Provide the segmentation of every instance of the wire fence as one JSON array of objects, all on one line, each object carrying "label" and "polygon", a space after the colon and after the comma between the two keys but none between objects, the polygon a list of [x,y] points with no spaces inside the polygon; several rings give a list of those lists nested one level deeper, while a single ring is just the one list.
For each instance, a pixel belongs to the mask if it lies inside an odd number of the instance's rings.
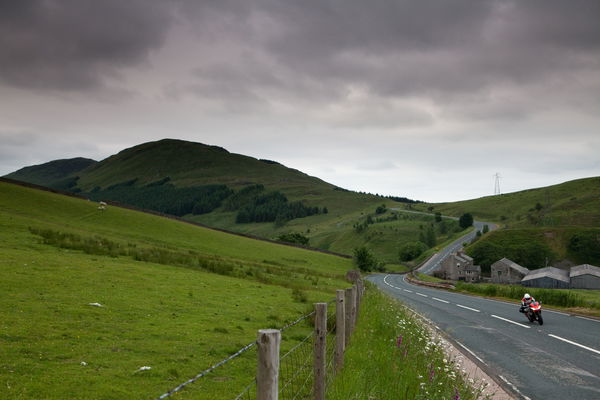
[{"label": "wire fence", "polygon": [[279,383],[279,399],[286,400],[304,399],[311,395],[313,384],[313,367],[312,363],[313,357],[314,332],[312,332],[280,358]]},{"label": "wire fence", "polygon": [[[278,329],[281,338],[285,333],[284,340],[297,341],[289,350],[278,359],[278,368],[276,381],[278,382],[278,398],[282,400],[299,400],[315,398],[315,389],[319,382],[328,387],[334,379],[336,368],[337,352],[340,348],[337,342],[341,338],[338,334],[338,327],[343,330],[349,330],[345,335],[349,335],[354,325],[348,327],[346,317],[341,321],[337,321],[338,307],[344,309],[343,315],[354,312],[353,321],[355,321],[362,290],[362,285],[357,285],[351,289],[356,293],[351,307],[347,300],[341,302],[335,299],[327,303],[327,311],[320,314],[327,317],[326,331],[324,333],[325,353],[321,356],[325,358],[325,375],[324,382],[319,378],[315,383],[316,355],[317,350],[316,339],[317,333],[316,318],[311,333],[306,334],[307,327],[299,324],[313,317],[317,318],[315,310],[306,314]],[[160,396],[156,400],[163,400],[174,394],[220,367],[240,356],[257,345],[257,342],[252,342],[228,357]],[[255,377],[237,396],[231,396],[235,400],[254,400],[258,398],[258,385]],[[323,334],[318,337],[323,339]],[[328,307],[333,304],[337,306]]]}]

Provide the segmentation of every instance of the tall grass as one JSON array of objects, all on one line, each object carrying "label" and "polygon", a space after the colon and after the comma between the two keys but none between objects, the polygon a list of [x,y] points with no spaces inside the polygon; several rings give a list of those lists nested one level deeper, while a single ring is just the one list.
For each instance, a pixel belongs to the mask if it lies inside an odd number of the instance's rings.
[{"label": "tall grass", "polygon": [[534,288],[526,288],[522,286],[516,285],[482,284],[472,284],[461,282],[457,282],[455,287],[459,290],[470,292],[492,297],[502,297],[515,300],[516,302],[520,300],[525,292],[529,293],[535,298],[544,304],[565,307],[582,307],[600,309],[600,301],[596,301],[587,299],[575,292],[570,290]]},{"label": "tall grass", "polygon": [[431,337],[429,331],[398,302],[386,296],[374,288],[369,288],[361,305],[361,311],[358,324],[346,353],[344,368],[335,378],[327,394],[327,399],[379,399],[443,399],[461,400],[481,398],[481,390],[472,386],[457,364],[445,355],[442,344]]}]

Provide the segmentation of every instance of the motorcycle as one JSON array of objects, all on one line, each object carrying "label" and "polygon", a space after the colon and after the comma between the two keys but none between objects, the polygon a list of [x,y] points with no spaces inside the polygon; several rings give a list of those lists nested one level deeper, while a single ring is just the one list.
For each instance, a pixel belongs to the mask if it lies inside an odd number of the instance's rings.
[{"label": "motorcycle", "polygon": [[535,301],[528,305],[530,306],[522,307],[522,311],[529,320],[532,323],[537,320],[539,324],[539,325],[543,325],[543,321],[541,307],[541,302]]}]

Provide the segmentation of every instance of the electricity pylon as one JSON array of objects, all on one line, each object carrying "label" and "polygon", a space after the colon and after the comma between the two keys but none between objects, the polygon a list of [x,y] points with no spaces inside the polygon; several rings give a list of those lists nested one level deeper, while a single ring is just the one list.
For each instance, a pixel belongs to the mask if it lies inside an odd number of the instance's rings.
[{"label": "electricity pylon", "polygon": [[501,194],[500,189],[500,175],[501,174],[497,173],[494,175],[495,179],[494,195],[498,195]]}]

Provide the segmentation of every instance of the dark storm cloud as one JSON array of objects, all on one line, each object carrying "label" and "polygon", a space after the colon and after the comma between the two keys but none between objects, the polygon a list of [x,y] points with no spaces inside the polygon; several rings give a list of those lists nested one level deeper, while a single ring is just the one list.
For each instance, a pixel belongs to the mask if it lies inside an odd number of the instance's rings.
[{"label": "dark storm cloud", "polygon": [[[390,97],[416,95],[439,99],[450,92],[453,96],[487,89],[495,85],[533,85],[565,73],[573,75],[599,68],[600,30],[600,2],[593,0],[562,1],[472,0],[441,1],[437,0],[373,0],[307,0],[303,1],[259,0],[152,1],[90,0],[2,0],[0,4],[0,80],[13,86],[72,90],[98,87],[108,78],[118,78],[121,68],[138,64],[145,59],[150,51],[160,47],[177,14],[197,32],[199,40],[207,45],[198,57],[193,91],[201,95],[258,99],[268,96],[344,97],[347,85],[361,85],[378,96]],[[226,46],[236,63],[213,58],[215,53]]]},{"label": "dark storm cloud", "polygon": [[[214,83],[219,81],[242,85],[245,92],[232,95],[253,94],[266,87],[302,96],[324,94],[333,99],[344,97],[347,85],[359,85],[382,97],[424,96],[440,102],[454,101],[462,96],[477,93],[485,95],[493,88],[511,86],[515,88],[544,85],[549,82],[574,80],[573,87],[561,87],[562,94],[583,89],[591,92],[590,99],[598,96],[598,82],[577,82],[578,73],[593,73],[600,65],[600,25],[596,22],[600,14],[600,3],[595,0],[559,1],[497,1],[468,0],[445,2],[434,0],[410,1],[267,1],[191,3],[189,16],[202,22],[197,24],[200,37],[223,38],[238,44],[237,51],[250,53],[253,65],[264,63],[263,68],[248,67],[244,62],[232,63],[221,69],[217,66],[197,70],[199,77]],[[267,68],[270,73],[278,74],[278,78],[266,82],[260,77]],[[493,114],[498,105],[490,104],[491,109],[474,112],[482,115]]]},{"label": "dark storm cloud", "polygon": [[12,86],[41,89],[77,90],[100,87],[106,77],[118,77],[118,68],[135,64],[145,59],[149,51],[161,45],[169,24],[171,14],[168,8],[160,2],[109,0],[20,0],[16,1],[2,0],[0,4],[0,81]]}]

